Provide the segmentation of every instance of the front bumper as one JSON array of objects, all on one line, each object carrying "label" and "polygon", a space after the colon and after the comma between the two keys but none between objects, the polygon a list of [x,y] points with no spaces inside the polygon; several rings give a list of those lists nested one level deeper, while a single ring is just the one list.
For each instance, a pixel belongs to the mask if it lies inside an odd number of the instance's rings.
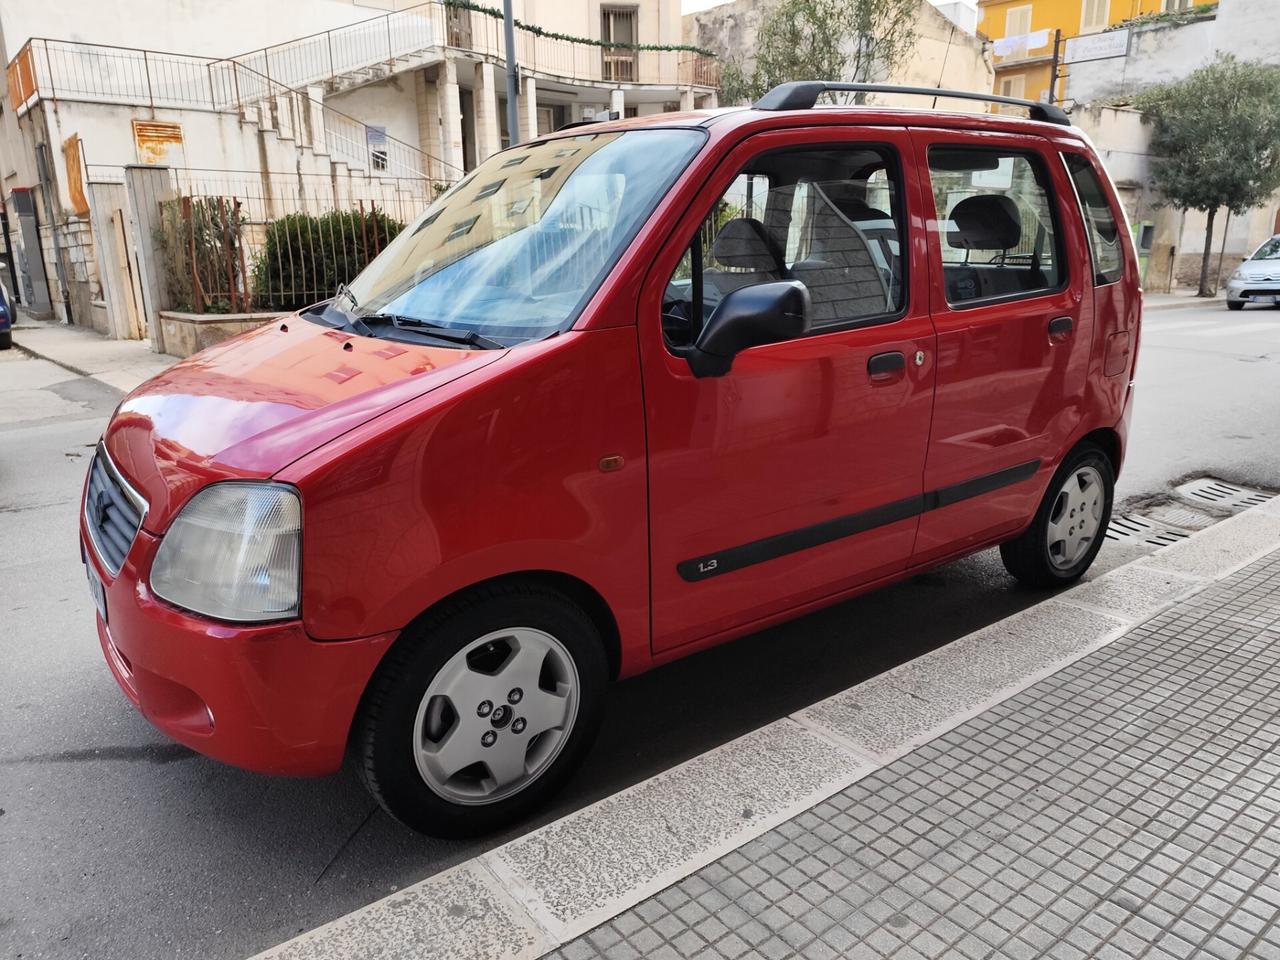
[{"label": "front bumper", "polygon": [[395,633],[347,641],[312,641],[298,620],[261,625],[240,625],[218,622],[177,609],[151,595],[146,577],[160,539],[140,530],[118,575],[113,578],[93,549],[81,517],[81,539],[84,556],[105,586],[107,620],[97,616],[98,635],[108,664],[122,690],[150,722],[169,737],[201,753],[239,767],[276,774],[322,775],[340,768],[356,708],[375,667],[395,637]]},{"label": "front bumper", "polygon": [[1269,303],[1280,302],[1280,280],[1256,280],[1231,278],[1227,283],[1225,295],[1227,300],[1234,301]]}]

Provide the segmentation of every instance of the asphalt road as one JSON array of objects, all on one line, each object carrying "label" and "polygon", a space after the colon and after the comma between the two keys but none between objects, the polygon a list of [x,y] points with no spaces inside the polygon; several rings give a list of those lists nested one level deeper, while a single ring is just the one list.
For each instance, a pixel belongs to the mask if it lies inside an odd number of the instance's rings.
[{"label": "asphalt road", "polygon": [[[0,355],[0,841],[0,958],[237,959],[317,925],[503,841],[502,835],[477,844],[447,843],[413,835],[380,813],[347,773],[320,780],[273,779],[230,769],[164,741],[124,700],[100,658],[76,543],[76,501],[93,444],[119,393],[13,351]],[[603,796],[1042,599],[1042,594],[1015,588],[992,551],[618,685],[591,760],[544,821]],[[1152,313],[1145,329],[1130,457],[1121,480],[1120,496],[1140,501],[1189,475],[1204,474],[1280,488],[1280,311],[1215,308]],[[1109,543],[1096,569],[1105,569],[1132,556]]]}]

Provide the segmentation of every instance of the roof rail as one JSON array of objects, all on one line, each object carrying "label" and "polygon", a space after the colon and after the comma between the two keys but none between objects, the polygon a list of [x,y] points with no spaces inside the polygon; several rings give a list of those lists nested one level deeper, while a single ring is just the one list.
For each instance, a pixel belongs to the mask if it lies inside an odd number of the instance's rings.
[{"label": "roof rail", "polygon": [[560,132],[565,130],[613,120],[623,119],[622,113],[615,111],[611,111],[606,113],[598,114],[593,118],[567,122],[557,127],[555,132]]},{"label": "roof rail", "polygon": [[1028,109],[1031,119],[1071,127],[1071,122],[1065,111],[1053,104],[998,95],[938,88],[843,82],[815,81],[796,81],[776,85],[754,103],[753,108],[772,111],[812,109],[819,96],[827,92],[888,93],[977,100],[1012,105]]}]

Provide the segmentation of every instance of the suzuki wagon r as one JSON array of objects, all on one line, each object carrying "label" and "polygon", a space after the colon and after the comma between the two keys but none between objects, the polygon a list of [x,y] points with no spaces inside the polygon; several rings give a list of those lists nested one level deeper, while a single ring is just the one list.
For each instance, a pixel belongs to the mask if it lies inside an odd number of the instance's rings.
[{"label": "suzuki wagon r", "polygon": [[522,816],[563,783],[588,750],[610,682],[997,544],[1013,577],[1042,588],[1078,580],[1101,548],[1124,451],[1141,314],[1137,263],[1117,195],[1092,146],[1055,106],[1016,101],[1032,118],[863,106],[815,107],[822,92],[866,87],[815,82],[779,86],[753,106],[578,125],[495,154],[434,202],[337,296],[180,362],[125,397],[106,428],[85,484],[80,534],[104,657],[124,693],[164,734],[204,754],[257,772],[326,775],[350,758],[384,809],[411,827],[443,836],[487,831]]}]

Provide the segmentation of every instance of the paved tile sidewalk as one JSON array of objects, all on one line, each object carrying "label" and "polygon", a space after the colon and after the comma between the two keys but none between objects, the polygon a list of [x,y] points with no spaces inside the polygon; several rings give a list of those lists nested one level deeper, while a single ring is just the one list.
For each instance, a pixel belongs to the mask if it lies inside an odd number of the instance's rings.
[{"label": "paved tile sidewalk", "polygon": [[1278,551],[1171,608],[1116,640],[739,848],[550,955],[568,960],[699,958],[1007,958],[1280,958],[1280,570]]}]

